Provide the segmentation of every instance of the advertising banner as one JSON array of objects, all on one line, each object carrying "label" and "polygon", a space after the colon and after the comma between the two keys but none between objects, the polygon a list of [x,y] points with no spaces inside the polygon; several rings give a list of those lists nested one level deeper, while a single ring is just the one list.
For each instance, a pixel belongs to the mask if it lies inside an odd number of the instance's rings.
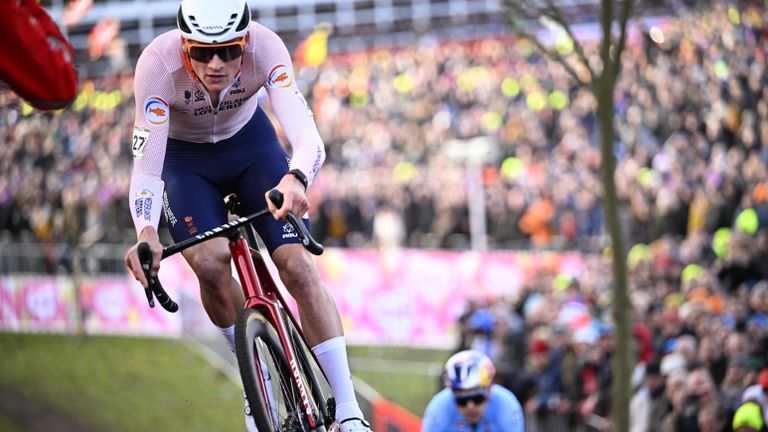
[{"label": "advertising banner", "polygon": [[[584,270],[583,257],[577,254],[495,252],[490,253],[408,250],[363,250],[329,249],[316,260],[323,282],[334,298],[342,318],[347,339],[352,344],[386,344],[450,348],[456,341],[456,321],[470,299],[480,300],[518,295],[525,285],[544,272],[578,277]],[[149,309],[143,289],[129,276],[90,277],[79,280],[79,294],[71,277],[15,276],[0,278],[0,329],[12,331],[51,332],[74,331],[77,327],[78,295],[86,333],[146,334],[171,337],[186,332],[213,331],[202,308],[197,280],[191,270],[181,257],[175,256],[163,262],[159,277],[169,294],[180,303],[180,312],[171,315],[158,306]],[[295,302],[289,299],[295,313]]]}]

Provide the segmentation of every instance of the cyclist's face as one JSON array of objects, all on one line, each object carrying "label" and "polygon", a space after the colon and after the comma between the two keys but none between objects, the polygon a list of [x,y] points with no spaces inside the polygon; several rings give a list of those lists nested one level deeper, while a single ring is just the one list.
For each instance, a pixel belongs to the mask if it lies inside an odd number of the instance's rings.
[{"label": "cyclist's face", "polygon": [[484,392],[478,394],[478,390],[466,392],[454,392],[454,397],[456,401],[459,412],[469,422],[476,425],[481,419],[485,412],[488,406],[487,401],[488,394]]},{"label": "cyclist's face", "polygon": [[223,90],[230,84],[236,75],[241,65],[241,57],[236,58],[229,61],[223,61],[217,53],[207,62],[198,61],[190,58],[191,65],[193,70],[197,76],[203,83],[210,92],[217,92]]}]

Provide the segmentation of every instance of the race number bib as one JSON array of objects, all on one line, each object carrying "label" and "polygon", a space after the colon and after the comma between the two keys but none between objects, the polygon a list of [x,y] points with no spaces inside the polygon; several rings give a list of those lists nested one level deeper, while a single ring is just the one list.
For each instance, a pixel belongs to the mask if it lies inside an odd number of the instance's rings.
[{"label": "race number bib", "polygon": [[132,144],[132,154],[135,159],[143,159],[143,154],[145,146],[149,138],[150,131],[145,129],[135,127],[133,131]]}]

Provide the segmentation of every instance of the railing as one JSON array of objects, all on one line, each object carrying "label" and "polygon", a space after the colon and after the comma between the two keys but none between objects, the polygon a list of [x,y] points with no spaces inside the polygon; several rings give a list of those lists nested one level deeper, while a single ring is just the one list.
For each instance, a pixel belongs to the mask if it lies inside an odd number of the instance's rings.
[{"label": "railing", "polygon": [[130,245],[114,244],[97,244],[82,248],[75,248],[63,243],[45,243],[26,241],[14,241],[2,240],[0,244],[0,275],[13,273],[50,274],[68,274],[78,265],[80,270],[86,274],[120,274],[125,272],[123,257]]},{"label": "railing", "polygon": [[[13,273],[56,274],[70,274],[75,271],[88,275],[111,274],[125,274],[124,255],[132,244],[124,243],[101,243],[85,246],[79,245],[75,247],[64,243],[50,243],[35,241],[32,234],[13,239],[6,233],[0,232],[0,275]],[[554,238],[548,250],[561,252],[566,251],[575,251],[585,253],[597,253],[606,246],[606,238],[601,236],[579,238],[576,242],[568,242],[559,237]],[[520,239],[515,241],[493,245],[492,250],[503,251],[530,251],[534,249],[528,239]],[[164,233],[160,240],[165,244],[171,244],[170,240]],[[129,238],[134,235],[132,230],[125,237]]]}]

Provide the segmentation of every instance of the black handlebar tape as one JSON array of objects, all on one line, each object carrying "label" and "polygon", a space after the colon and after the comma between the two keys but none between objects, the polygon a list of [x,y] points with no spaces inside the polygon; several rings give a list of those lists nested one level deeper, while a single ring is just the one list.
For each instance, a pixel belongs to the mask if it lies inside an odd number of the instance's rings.
[{"label": "black handlebar tape", "polygon": [[[150,270],[152,262],[152,256],[151,251],[149,245],[145,242],[141,242],[138,247],[138,254],[142,270],[148,282],[151,280],[150,274]],[[150,308],[154,308],[154,301],[150,287],[149,283],[147,288],[145,288],[145,292],[147,299]]]},{"label": "black handlebar tape", "polygon": [[165,290],[164,290],[157,277],[153,277],[150,282],[150,285],[155,296],[158,300],[161,306],[167,311],[171,313],[175,313],[179,308],[178,304],[172,300]]},{"label": "black handlebar tape", "polygon": [[153,277],[150,274],[150,270],[152,263],[152,254],[148,243],[143,242],[139,244],[138,249],[139,258],[144,274],[148,281],[149,288],[145,290],[147,295],[149,306],[154,308],[154,301],[152,297],[152,293],[156,297],[161,306],[168,312],[175,313],[178,309],[178,304],[170,298],[170,297],[161,285],[157,276]]},{"label": "black handlebar tape", "polygon": [[276,189],[273,189],[269,191],[268,196],[269,198],[272,202],[277,208],[281,208],[283,204],[284,199],[283,195],[280,191]]}]

